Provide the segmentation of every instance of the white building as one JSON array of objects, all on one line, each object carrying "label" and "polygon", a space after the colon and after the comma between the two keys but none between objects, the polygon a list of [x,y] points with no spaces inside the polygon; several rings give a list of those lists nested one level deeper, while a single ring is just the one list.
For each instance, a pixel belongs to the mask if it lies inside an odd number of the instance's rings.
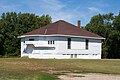
[{"label": "white building", "polygon": [[60,20],[54,23],[50,24],[49,24],[45,26],[27,33],[18,37],[21,38],[21,57],[28,56],[30,58],[48,58],[65,59],[73,58],[88,59],[101,59],[101,50],[102,44],[101,40],[105,38],[85,30],[81,28],[80,27],[80,21],[78,21],[78,26],[76,26],[62,20]]}]

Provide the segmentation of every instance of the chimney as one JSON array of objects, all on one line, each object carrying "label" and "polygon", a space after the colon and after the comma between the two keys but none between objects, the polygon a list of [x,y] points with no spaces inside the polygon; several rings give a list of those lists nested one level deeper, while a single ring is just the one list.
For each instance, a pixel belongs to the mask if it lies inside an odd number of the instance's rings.
[{"label": "chimney", "polygon": [[81,28],[81,22],[82,21],[78,20],[78,28]]}]

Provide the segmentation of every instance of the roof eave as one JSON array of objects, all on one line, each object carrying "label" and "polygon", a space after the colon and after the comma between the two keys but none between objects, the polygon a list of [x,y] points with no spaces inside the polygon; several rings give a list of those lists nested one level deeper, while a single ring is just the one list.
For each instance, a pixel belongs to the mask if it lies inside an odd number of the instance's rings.
[{"label": "roof eave", "polygon": [[106,38],[100,37],[93,37],[85,36],[81,36],[69,35],[65,35],[57,34],[45,35],[41,35],[37,34],[39,35],[35,34],[37,35],[22,35],[17,37],[20,38],[28,37],[37,36],[55,36],[68,37],[77,37],[82,38],[95,39],[99,39],[104,40]]}]

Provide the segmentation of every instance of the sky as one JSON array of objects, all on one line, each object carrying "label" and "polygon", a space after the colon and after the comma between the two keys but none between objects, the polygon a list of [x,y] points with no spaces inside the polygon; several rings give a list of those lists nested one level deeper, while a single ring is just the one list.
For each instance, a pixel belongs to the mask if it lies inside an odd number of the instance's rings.
[{"label": "sky", "polygon": [[60,20],[64,20],[71,23],[75,25],[77,25],[77,21],[80,20],[81,20],[81,26],[85,26],[90,21],[91,17],[100,13],[101,14],[106,14],[111,12],[115,14],[116,16],[119,13],[120,9],[120,0],[0,0],[0,15],[4,12],[15,12],[20,13],[18,12],[27,13],[33,13],[40,16],[44,14],[49,14],[52,18],[52,22],[54,22]]}]

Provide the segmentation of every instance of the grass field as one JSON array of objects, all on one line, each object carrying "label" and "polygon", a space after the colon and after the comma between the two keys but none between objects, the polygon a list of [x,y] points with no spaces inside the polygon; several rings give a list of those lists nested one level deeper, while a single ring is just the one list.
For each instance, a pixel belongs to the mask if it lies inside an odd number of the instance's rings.
[{"label": "grass field", "polygon": [[[35,59],[19,58],[1,58],[0,61],[0,80],[55,80],[57,79],[57,75],[64,74],[63,72],[67,72],[84,73],[96,73],[113,74],[120,74],[120,60],[88,60],[72,59],[41,59]],[[52,73],[55,72],[57,73]]]}]

